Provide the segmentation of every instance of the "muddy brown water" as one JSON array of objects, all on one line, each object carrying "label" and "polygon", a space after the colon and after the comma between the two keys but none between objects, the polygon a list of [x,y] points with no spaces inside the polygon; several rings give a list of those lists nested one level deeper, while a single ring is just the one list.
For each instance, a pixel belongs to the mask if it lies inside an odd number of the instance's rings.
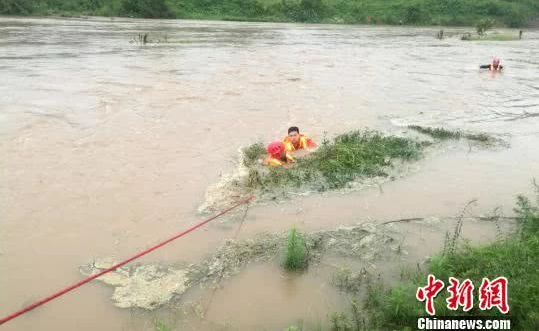
[{"label": "muddy brown water", "polygon": [[[0,315],[5,315],[80,278],[78,266],[102,256],[124,257],[195,222],[206,188],[235,167],[239,148],[257,141],[268,142],[283,136],[288,125],[297,125],[316,140],[349,130],[368,127],[390,132],[401,132],[408,123],[488,132],[503,137],[511,144],[508,149],[483,150],[456,143],[420,162],[414,172],[402,179],[362,191],[291,197],[290,201],[251,206],[239,238],[248,238],[262,231],[283,231],[293,225],[308,230],[364,221],[382,221],[401,217],[448,216],[457,214],[470,199],[480,199],[474,214],[486,213],[499,206],[510,215],[516,193],[531,193],[530,180],[539,173],[539,30],[525,31],[523,40],[508,42],[461,42],[458,38],[434,39],[437,28],[380,27],[118,19],[24,19],[0,17]],[[301,277],[294,282],[282,280],[277,267],[256,266],[228,282],[229,286],[216,294],[205,318],[219,324],[229,321],[241,329],[282,327],[293,319],[314,316],[335,306],[341,295],[320,286],[316,275]],[[151,330],[155,316],[113,308],[109,300],[111,289],[94,282],[2,327],[7,330]],[[144,261],[196,261],[210,253],[236,230],[217,222],[146,257]],[[476,68],[495,54],[502,57],[508,70],[500,74],[481,72]],[[167,38],[168,42],[141,46],[128,41],[144,30],[153,38]],[[416,256],[431,254],[439,248],[440,239],[410,246]],[[482,226],[471,226],[465,235],[487,241]]]}]

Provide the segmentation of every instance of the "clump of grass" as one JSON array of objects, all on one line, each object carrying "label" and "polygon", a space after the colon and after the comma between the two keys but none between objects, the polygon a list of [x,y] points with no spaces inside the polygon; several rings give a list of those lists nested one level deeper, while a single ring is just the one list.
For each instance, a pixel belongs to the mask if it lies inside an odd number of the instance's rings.
[{"label": "clump of grass", "polygon": [[350,317],[346,314],[342,312],[336,312],[331,315],[330,320],[330,331],[360,331],[367,330],[366,322],[360,312],[359,304],[356,300],[352,300],[351,305],[351,315]]},{"label": "clump of grass", "polygon": [[137,37],[133,37],[129,42],[132,44],[140,45],[153,44],[159,43],[180,42],[176,40],[171,40],[169,41],[168,37],[165,33],[161,38],[150,38],[150,34],[147,32],[144,33],[139,33]]},{"label": "clump of grass", "polygon": [[[385,136],[378,132],[372,131],[354,131],[337,136],[333,141],[324,141],[318,149],[305,157],[297,159],[296,163],[287,168],[279,167],[268,169],[257,169],[246,156],[243,164],[252,165],[249,177],[249,185],[253,188],[269,189],[282,186],[294,187],[309,186],[320,191],[342,188],[359,177],[387,176],[386,169],[391,166],[394,159],[411,160],[419,158],[424,146],[419,142],[412,139],[393,136]],[[250,146],[248,150],[260,151],[259,147]]]},{"label": "clump of grass", "polygon": [[539,186],[534,179],[533,185],[534,184],[536,191],[536,197],[535,204],[526,197],[521,195],[517,196],[517,205],[514,210],[518,217],[517,219],[519,223],[520,229],[520,234],[523,236],[531,236],[535,235],[539,236]]},{"label": "clump of grass", "polygon": [[287,244],[284,257],[283,266],[285,269],[290,271],[297,270],[301,270],[306,268],[308,264],[308,260],[305,243],[302,236],[294,226],[289,232],[287,239]]},{"label": "clump of grass", "polygon": [[291,325],[287,327],[284,331],[302,331],[306,330],[304,329],[302,321],[301,321],[296,325]]},{"label": "clump of grass", "polygon": [[464,137],[469,140],[472,140],[485,143],[489,142],[493,140],[493,138],[487,134],[483,133],[474,134],[466,133],[468,134],[464,134]]},{"label": "clump of grass", "polygon": [[461,38],[461,40],[470,41],[512,41],[519,40],[519,37],[516,35],[505,33],[497,33],[493,34],[488,34],[478,35],[464,34]]},{"label": "clump of grass", "polygon": [[472,37],[471,33],[465,33],[461,36],[461,40],[466,41],[472,40]]},{"label": "clump of grass", "polygon": [[433,138],[442,140],[453,139],[460,139],[462,134],[458,131],[452,131],[442,128],[432,128],[415,125],[409,125],[408,128],[429,136],[433,137]]},{"label": "clump of grass", "polygon": [[330,320],[330,330],[333,331],[354,331],[354,327],[347,315],[341,312],[336,312],[331,315]]},{"label": "clump of grass", "polygon": [[447,231],[446,233],[443,250],[442,251],[442,255],[454,255],[457,251],[458,246],[463,224],[463,218],[468,208],[472,205],[476,203],[475,199],[468,202],[468,203],[459,214],[457,218],[457,222],[452,236],[451,237]]},{"label": "clump of grass", "polygon": [[168,325],[162,321],[156,321],[155,324],[155,331],[169,331],[170,329]]},{"label": "clump of grass", "polygon": [[262,176],[260,172],[257,167],[260,159],[264,157],[266,153],[266,149],[262,143],[256,143],[243,149],[242,150],[242,162],[244,166],[248,168],[247,187],[259,187],[262,182]]},{"label": "clump of grass", "polygon": [[424,315],[424,307],[415,299],[416,285],[411,283],[400,283],[389,288],[385,288],[381,280],[375,280],[373,285],[368,288],[367,299],[365,302],[365,310],[367,314],[369,327],[364,330],[389,329],[402,330],[413,325],[417,322],[414,318]]},{"label": "clump of grass", "polygon": [[146,33],[140,33],[137,35],[138,36],[133,38],[128,42],[133,43],[139,45],[145,45],[150,42],[151,42],[148,37],[149,37],[149,33],[145,32]]},{"label": "clump of grass", "polygon": [[242,150],[243,154],[243,158],[242,161],[244,165],[248,167],[257,164],[258,160],[266,154],[266,150],[263,144],[259,142],[251,145],[247,147]]},{"label": "clump of grass", "polygon": [[466,133],[459,131],[453,131],[442,128],[434,128],[426,127],[415,125],[409,125],[408,128],[429,136],[436,139],[443,140],[455,139],[456,140],[463,138],[470,140],[486,143],[495,140],[487,134],[483,133],[474,134],[472,133]]}]

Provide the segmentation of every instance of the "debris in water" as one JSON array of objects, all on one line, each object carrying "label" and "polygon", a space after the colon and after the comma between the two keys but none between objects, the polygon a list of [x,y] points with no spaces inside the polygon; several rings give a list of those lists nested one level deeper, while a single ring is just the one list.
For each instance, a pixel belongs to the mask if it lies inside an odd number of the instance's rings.
[{"label": "debris in water", "polygon": [[[179,295],[185,292],[188,287],[188,283],[187,270],[178,268],[171,266],[163,266],[155,264],[147,264],[130,267],[123,266],[96,279],[115,288],[112,298],[118,308],[128,308],[133,307],[151,310],[155,309],[170,301],[174,295]],[[91,265],[83,267],[79,270],[85,275],[91,275],[110,267],[116,263],[111,259],[97,260]]]},{"label": "debris in water", "polygon": [[[286,244],[287,232],[278,234],[263,234],[253,239],[240,241],[228,240],[211,256],[199,263],[184,267],[163,265],[155,263],[134,265],[130,267],[125,266],[96,279],[115,288],[112,298],[118,308],[140,308],[150,310],[156,309],[166,304],[195,284],[204,285],[214,285],[224,278],[229,277],[241,271],[245,265],[255,262],[267,262],[276,259]],[[323,254],[328,254],[355,258],[365,261],[370,261],[386,252],[394,254],[389,244],[395,241],[385,233],[383,227],[365,223],[352,226],[340,227],[335,230],[325,230],[305,234],[305,244],[308,250],[309,259],[313,263],[319,262]],[[109,258],[95,261],[91,264],[80,268],[81,273],[88,275],[94,274],[112,266],[115,262]]]}]

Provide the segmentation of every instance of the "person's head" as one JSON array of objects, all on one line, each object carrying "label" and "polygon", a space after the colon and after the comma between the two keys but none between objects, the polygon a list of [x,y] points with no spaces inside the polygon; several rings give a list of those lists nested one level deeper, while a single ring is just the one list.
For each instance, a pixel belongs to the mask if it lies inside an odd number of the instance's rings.
[{"label": "person's head", "polygon": [[497,57],[493,57],[493,58],[492,62],[494,66],[496,66],[500,65],[500,59]]},{"label": "person's head", "polygon": [[267,150],[271,157],[278,159],[280,159],[284,158],[285,154],[285,146],[283,142],[279,141],[275,141],[268,145]]},{"label": "person's head", "polygon": [[292,142],[292,143],[296,144],[300,141],[299,128],[294,126],[288,129],[288,136]]}]

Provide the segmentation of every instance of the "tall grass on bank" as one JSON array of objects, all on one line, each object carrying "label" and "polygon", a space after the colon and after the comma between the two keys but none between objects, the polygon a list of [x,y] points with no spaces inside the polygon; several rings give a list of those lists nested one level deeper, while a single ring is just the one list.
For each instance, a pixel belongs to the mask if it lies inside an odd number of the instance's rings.
[{"label": "tall grass on bank", "polygon": [[[428,264],[426,271],[419,270],[401,273],[401,282],[386,288],[380,279],[367,281],[367,294],[364,304],[364,317],[368,323],[362,328],[338,328],[334,330],[407,330],[416,325],[418,316],[425,316],[425,303],[416,301],[415,296],[418,287],[426,285],[426,274],[432,274],[447,283],[449,276],[462,280],[471,278],[476,288],[473,296],[477,295],[478,287],[484,277],[492,280],[500,276],[508,278],[508,295],[510,311],[508,316],[512,318],[512,330],[539,330],[539,274],[536,269],[539,264],[539,189],[537,189],[535,202],[523,196],[518,196],[515,211],[518,218],[518,233],[488,245],[477,246],[461,243],[456,251],[450,250],[444,254],[435,255]],[[472,311],[466,312],[448,310],[445,300],[447,295],[436,296],[435,303],[436,314],[440,316],[496,316],[503,319],[503,315],[496,309],[485,311],[480,310],[476,300]],[[342,324],[351,326],[353,312],[349,312],[345,317],[340,316]]]},{"label": "tall grass on bank", "polygon": [[374,131],[354,131],[337,136],[332,142],[324,141],[318,149],[305,157],[298,158],[296,163],[289,167],[263,168],[255,166],[253,159],[263,157],[265,152],[260,145],[254,145],[244,150],[244,165],[250,167],[248,185],[253,188],[260,189],[269,189],[286,186],[291,187],[299,187],[306,186],[321,191],[342,188],[359,177],[386,176],[387,167],[390,167],[394,159],[413,160],[420,158],[423,147],[421,143],[412,139],[393,136],[386,136]]},{"label": "tall grass on bank", "polygon": [[513,27],[519,27],[539,16],[539,3],[535,0],[508,1],[504,0],[456,0],[446,1],[424,0],[364,0],[360,1],[346,0],[91,0],[87,1],[73,0],[1,0],[0,5],[0,14],[11,15],[90,15],[159,18],[179,18],[266,21],[320,22],[329,23],[369,24],[454,25],[464,25],[471,26],[488,19],[496,26],[503,25]]}]

